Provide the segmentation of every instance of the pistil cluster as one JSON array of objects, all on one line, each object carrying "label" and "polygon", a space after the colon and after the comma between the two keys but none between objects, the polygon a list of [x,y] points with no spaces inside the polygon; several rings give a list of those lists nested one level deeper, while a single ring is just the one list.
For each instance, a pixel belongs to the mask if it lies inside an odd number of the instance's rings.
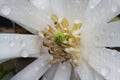
[{"label": "pistil cluster", "polygon": [[46,39],[43,41],[43,45],[46,47],[48,47],[48,50],[49,54],[53,56],[53,59],[49,62],[52,64],[54,64],[58,62],[64,62],[69,61],[74,67],[78,65],[78,64],[81,60],[82,58],[80,54],[80,38],[81,34],[80,33],[80,29],[82,25],[82,23],[78,21],[74,23],[73,27],[70,27],[70,25],[67,19],[66,18],[62,18],[60,19],[54,14],[51,15],[51,19],[52,19],[54,23],[54,27],[53,27],[50,25],[48,25],[46,30],[38,32],[40,33],[38,34]]}]

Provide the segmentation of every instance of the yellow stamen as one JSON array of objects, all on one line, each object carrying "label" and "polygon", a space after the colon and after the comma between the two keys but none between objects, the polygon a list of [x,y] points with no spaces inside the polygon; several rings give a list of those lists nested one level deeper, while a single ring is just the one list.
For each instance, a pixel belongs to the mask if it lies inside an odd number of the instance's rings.
[{"label": "yellow stamen", "polygon": [[74,23],[72,30],[73,31],[80,29],[82,25],[82,23],[77,23],[79,24]]},{"label": "yellow stamen", "polygon": [[48,31],[53,34],[55,33],[55,31],[49,24],[48,26]]},{"label": "yellow stamen", "polygon": [[53,60],[50,61],[51,64],[54,64],[58,62],[64,62],[69,61],[74,67],[78,65],[77,64],[81,61],[82,58],[80,54],[80,43],[79,45],[81,37],[80,34],[81,36],[80,31],[80,29],[82,25],[83,24],[78,21],[75,23],[74,24],[71,30],[70,26],[69,28],[69,23],[67,19],[66,18],[62,18],[60,22],[59,23],[58,18],[54,13],[53,15],[52,13],[51,18],[54,22],[55,28],[51,27],[53,26],[48,25],[47,30],[48,31],[41,31],[39,35],[42,36],[43,36],[47,39],[43,41],[43,44],[44,46],[49,48],[48,51],[51,56],[52,54]]},{"label": "yellow stamen", "polygon": [[52,13],[51,18],[54,22],[57,22],[58,21],[58,17],[54,14],[53,15]]},{"label": "yellow stamen", "polygon": [[60,32],[62,29],[62,28],[59,23],[56,23],[55,26],[55,28],[59,30]]},{"label": "yellow stamen", "polygon": [[66,18],[63,18],[61,22],[61,24],[63,27],[64,28],[68,28],[69,26],[69,24]]}]

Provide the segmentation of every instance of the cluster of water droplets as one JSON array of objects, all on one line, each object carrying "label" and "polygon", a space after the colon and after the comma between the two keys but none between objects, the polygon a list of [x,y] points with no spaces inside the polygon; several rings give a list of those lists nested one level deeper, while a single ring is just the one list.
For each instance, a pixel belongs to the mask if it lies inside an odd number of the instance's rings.
[{"label": "cluster of water droplets", "polygon": [[11,12],[11,8],[7,5],[5,4],[1,6],[0,9],[1,13],[4,15],[9,15]]},{"label": "cluster of water droplets", "polygon": [[12,49],[16,49],[16,47],[17,47],[21,48],[20,55],[22,57],[28,57],[29,56],[29,52],[26,48],[25,50],[26,44],[25,42],[22,38],[21,40],[19,36],[17,36],[13,39],[7,40],[10,38],[6,36],[5,35],[3,39],[6,41],[8,41],[8,48],[9,46],[11,50],[12,47]]}]

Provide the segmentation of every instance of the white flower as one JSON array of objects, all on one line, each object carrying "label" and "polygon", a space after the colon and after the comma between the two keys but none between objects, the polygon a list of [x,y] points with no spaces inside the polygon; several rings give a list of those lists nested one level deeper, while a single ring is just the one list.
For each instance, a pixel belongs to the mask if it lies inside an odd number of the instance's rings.
[{"label": "white flower", "polygon": [[[39,0],[0,0],[0,15],[7,18],[12,20],[18,23],[28,30],[37,35],[28,35],[10,34],[0,34],[0,62],[3,62],[9,59],[19,57],[38,57],[38,59],[29,65],[24,69],[12,78],[11,80],[38,80],[43,74],[43,80],[77,80],[80,76],[81,80],[120,80],[120,54],[119,52],[115,50],[108,49],[105,47],[120,47],[120,33],[119,29],[120,21],[116,22],[108,23],[110,20],[120,13],[120,1],[118,0],[97,0],[99,1],[91,0]],[[51,60],[51,56],[48,53],[47,49],[42,47],[41,47],[43,39],[38,36],[37,37],[38,32],[46,27],[47,24],[53,25],[49,17],[52,14],[56,14],[59,18],[64,17],[68,19],[70,23],[71,26],[75,20],[81,20],[83,24],[80,31],[81,35],[80,46],[80,53],[83,57],[82,61],[80,61],[78,65],[74,70],[74,72],[69,62],[67,62],[56,64],[52,66],[49,62]],[[75,76],[74,74],[75,71]]]}]

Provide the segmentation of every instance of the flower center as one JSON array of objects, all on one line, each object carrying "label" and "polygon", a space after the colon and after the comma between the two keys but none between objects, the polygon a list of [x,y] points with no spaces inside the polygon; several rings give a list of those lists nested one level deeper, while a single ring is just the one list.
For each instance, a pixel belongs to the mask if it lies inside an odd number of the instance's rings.
[{"label": "flower center", "polygon": [[47,30],[41,31],[40,30],[39,35],[45,38],[44,42],[43,40],[43,45],[46,47],[48,47],[48,50],[49,54],[53,56],[53,60],[50,61],[51,64],[54,64],[58,62],[64,62],[69,61],[74,67],[78,65],[78,64],[81,60],[82,58],[80,54],[80,29],[82,25],[82,23],[78,21],[75,22],[72,28],[71,29],[68,21],[66,18],[58,19],[58,18],[54,13],[53,15],[52,13],[51,18],[54,22],[54,27],[53,27],[49,25],[48,24]]}]

